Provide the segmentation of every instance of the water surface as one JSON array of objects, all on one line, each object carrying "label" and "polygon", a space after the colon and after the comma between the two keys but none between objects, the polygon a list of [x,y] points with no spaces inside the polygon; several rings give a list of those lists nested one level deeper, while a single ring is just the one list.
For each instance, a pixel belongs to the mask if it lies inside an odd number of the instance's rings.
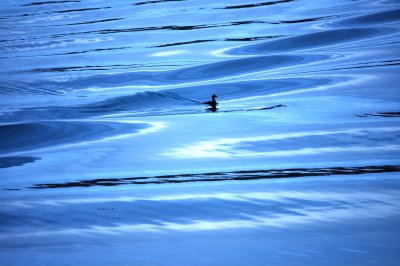
[{"label": "water surface", "polygon": [[[258,265],[275,264],[296,265],[396,265],[400,259],[397,244],[400,239],[399,216],[400,100],[399,85],[400,3],[394,0],[358,1],[343,0],[209,1],[197,0],[99,1],[64,0],[50,1],[5,1],[0,2],[0,198],[0,257],[4,265],[72,265],[84,263],[88,265]],[[210,100],[212,94],[218,95],[218,111],[211,112],[201,103]]]}]

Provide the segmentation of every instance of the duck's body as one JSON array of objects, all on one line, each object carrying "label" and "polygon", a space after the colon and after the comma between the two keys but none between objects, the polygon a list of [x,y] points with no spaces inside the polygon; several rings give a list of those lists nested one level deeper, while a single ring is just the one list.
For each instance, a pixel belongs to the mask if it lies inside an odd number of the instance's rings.
[{"label": "duck's body", "polygon": [[216,95],[212,95],[212,99],[211,101],[203,102],[203,104],[206,104],[212,106],[217,106],[218,104],[216,101],[217,96]]},{"label": "duck's body", "polygon": [[210,101],[204,102],[202,103],[210,106],[210,107],[206,109],[211,111],[214,112],[217,110],[217,106],[218,104],[216,100],[217,96],[215,94],[213,95],[212,96],[212,100]]}]

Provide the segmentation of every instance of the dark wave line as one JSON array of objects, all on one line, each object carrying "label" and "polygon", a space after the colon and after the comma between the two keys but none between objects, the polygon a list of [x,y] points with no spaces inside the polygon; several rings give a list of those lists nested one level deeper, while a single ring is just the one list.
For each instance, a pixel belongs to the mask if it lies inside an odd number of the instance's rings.
[{"label": "dark wave line", "polygon": [[33,2],[28,4],[20,5],[23,6],[33,6],[49,4],[54,4],[71,3],[78,3],[82,1],[79,0],[63,0],[59,1],[54,1],[38,2]]},{"label": "dark wave line", "polygon": [[[66,24],[54,25],[50,25],[53,26],[67,26],[84,25],[91,24],[102,23],[114,21],[123,20],[126,18],[110,18],[112,19],[108,19],[98,20],[90,21],[75,23]],[[49,27],[47,26],[42,26],[45,27]]]},{"label": "dark wave line", "polygon": [[226,38],[223,40],[228,41],[254,41],[261,40],[272,39],[276,38],[287,37],[287,35],[276,35],[274,36],[264,36],[252,37],[234,38]]},{"label": "dark wave line", "polygon": [[[117,29],[108,29],[92,31],[78,32],[74,32],[44,36],[40,38],[41,39],[48,37],[53,38],[57,38],[61,37],[74,35],[74,36],[78,35],[99,34],[105,34],[126,33],[135,32],[150,31],[163,30],[182,31],[202,29],[224,27],[253,24],[263,24],[267,22],[255,20],[253,21],[238,21],[226,23],[212,24],[187,25],[183,26],[172,25],[164,26],[137,27],[133,28]],[[31,40],[40,39],[38,38],[34,37],[29,39],[28,38],[5,40],[0,40],[3,42],[26,41]],[[101,7],[97,9],[102,9]]]},{"label": "dark wave line", "polygon": [[270,39],[283,37],[286,35],[278,35],[276,36],[267,36],[253,37],[235,38],[215,39],[196,40],[190,41],[181,42],[164,44],[153,46],[147,47],[150,48],[156,48],[167,47],[184,45],[198,43],[210,42],[219,41],[230,41],[228,42],[235,41],[252,41]]},{"label": "dark wave line", "polygon": [[37,68],[29,70],[21,71],[19,72],[21,73],[32,72],[59,72],[76,71],[99,70],[125,69],[147,68],[166,67],[173,67],[182,66],[183,64],[188,65],[198,64],[200,62],[193,62],[187,63],[183,62],[182,61],[180,65],[178,61],[176,64],[125,64],[103,65],[97,65],[75,66],[64,67],[42,68]]},{"label": "dark wave line", "polygon": [[214,24],[210,24],[188,25],[180,26],[176,25],[160,26],[140,27],[120,29],[108,29],[92,31],[80,32],[75,32],[60,34],[50,35],[51,38],[55,38],[73,35],[101,34],[129,33],[132,32],[152,31],[161,30],[184,31],[191,30],[203,29],[212,28],[223,27],[243,25],[252,24],[261,24],[266,22],[260,21],[239,21],[235,22],[224,23]]},{"label": "dark wave line", "polygon": [[369,114],[357,115],[355,116],[362,117],[375,117],[373,116],[380,117],[400,117],[400,112],[376,112],[378,113]]},{"label": "dark wave line", "polygon": [[251,4],[239,5],[232,6],[228,6],[221,8],[214,8],[217,9],[236,9],[251,8],[263,6],[274,5],[282,3],[288,3],[293,1],[295,0],[279,0],[275,1],[271,1],[258,3]]},{"label": "dark wave line", "polygon": [[171,2],[176,2],[187,1],[185,0],[155,0],[153,1],[149,1],[139,2],[131,5],[139,6],[138,5],[154,4],[158,3]]},{"label": "dark wave line", "polygon": [[101,7],[97,8],[86,8],[76,9],[62,10],[58,11],[46,12],[46,14],[53,13],[67,13],[76,12],[91,11],[105,9],[109,9],[112,7]]},{"label": "dark wave line", "polygon": [[[113,47],[111,48],[100,48],[87,50],[79,51],[74,51],[62,53],[54,54],[46,54],[27,56],[15,56],[11,58],[30,58],[39,57],[58,56],[71,55],[87,53],[96,52],[106,51],[119,50],[128,49],[132,47]],[[0,59],[10,59],[10,57],[0,57]]]},{"label": "dark wave line", "polygon": [[288,106],[281,104],[277,104],[279,105],[276,105],[268,107],[252,108],[244,110],[247,111],[252,111],[265,110],[269,110],[281,107],[286,107]]},{"label": "dark wave line", "polygon": [[305,168],[279,169],[248,171],[222,172],[213,173],[193,174],[169,175],[146,177],[114,178],[84,180],[80,180],[72,182],[58,183],[35,184],[29,188],[37,189],[56,188],[86,187],[101,186],[133,185],[154,184],[182,183],[195,182],[225,181],[232,180],[253,180],[279,178],[291,178],[317,176],[348,175],[356,175],[374,173],[400,172],[400,166],[396,165],[385,165],[381,166],[342,167],[322,168]]},{"label": "dark wave line", "polygon": [[[189,41],[173,43],[163,44],[152,46],[146,47],[149,48],[157,48],[170,47],[191,44],[209,42],[219,41],[236,42],[236,41],[241,42],[248,42],[260,40],[272,39],[284,37],[287,37],[287,35],[278,35],[274,36],[261,36],[255,37],[233,38],[217,39],[197,40]],[[91,50],[76,52],[67,53],[51,54],[43,54],[28,56],[14,56],[11,58],[29,58],[36,57],[55,56],[73,54],[90,52],[97,51],[103,51],[99,49],[93,49],[95,50]],[[109,49],[117,49],[132,48],[130,47],[124,47],[120,48],[106,48]],[[0,59],[8,59],[11,57],[0,57]],[[8,42],[10,41],[4,40],[0,40],[0,42]],[[64,26],[62,25],[52,25],[55,26]]]},{"label": "dark wave line", "polygon": [[379,61],[363,62],[357,63],[357,65],[367,65],[380,64],[384,62],[391,63],[395,63],[400,62],[400,59],[393,59],[391,60],[385,60]]},{"label": "dark wave line", "polygon": [[60,10],[44,12],[27,13],[18,15],[12,15],[8,16],[0,17],[0,19],[6,19],[18,17],[27,17],[41,15],[48,14],[67,13],[75,12],[94,11],[96,10],[109,9],[113,7],[105,6],[107,7],[102,7],[84,8],[78,9]]},{"label": "dark wave line", "polygon": [[[238,109],[222,111],[218,111],[218,109],[217,107],[215,111],[212,112],[230,113],[233,112],[241,112],[256,111],[269,110],[282,107],[286,107],[288,106],[281,104],[276,105],[267,107],[261,107],[246,109]],[[213,110],[209,108],[205,109],[210,111]],[[181,113],[180,115],[182,115]]]},{"label": "dark wave line", "polygon": [[101,48],[88,50],[78,51],[67,52],[65,53],[55,54],[45,55],[48,56],[67,55],[71,55],[78,54],[94,52],[106,51],[121,50],[130,48],[132,47],[116,47],[114,48]]},{"label": "dark wave line", "polygon": [[148,47],[151,48],[157,48],[166,47],[177,46],[190,44],[199,43],[210,42],[217,41],[217,39],[208,39],[206,40],[197,40],[181,42],[165,44],[154,46]]},{"label": "dark wave line", "polygon": [[340,17],[341,16],[324,16],[322,17],[308,18],[304,19],[292,20],[286,20],[275,22],[270,22],[270,24],[293,24],[302,23],[313,22],[318,21],[327,20]]}]

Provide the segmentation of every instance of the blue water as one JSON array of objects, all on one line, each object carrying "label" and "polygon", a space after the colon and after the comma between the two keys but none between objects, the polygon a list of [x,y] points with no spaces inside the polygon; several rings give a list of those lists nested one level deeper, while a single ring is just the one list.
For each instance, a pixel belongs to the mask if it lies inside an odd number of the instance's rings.
[{"label": "blue water", "polygon": [[[48,1],[0,1],[0,157],[0,259],[7,265],[75,265],[82,262],[91,265],[283,265],[329,265],[330,261],[340,265],[396,265],[400,260],[397,244],[400,239],[399,215],[400,129],[400,31],[400,2],[395,0],[323,0],[229,1],[171,0],[137,1],[64,0]],[[202,102],[210,100],[213,93],[218,96],[218,110],[212,113]]]}]

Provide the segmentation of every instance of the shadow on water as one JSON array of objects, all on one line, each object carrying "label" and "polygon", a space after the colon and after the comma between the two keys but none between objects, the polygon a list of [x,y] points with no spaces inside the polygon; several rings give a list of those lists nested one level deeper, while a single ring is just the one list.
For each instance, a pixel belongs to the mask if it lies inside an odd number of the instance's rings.
[{"label": "shadow on water", "polygon": [[165,184],[176,183],[199,182],[221,181],[234,180],[252,180],[278,178],[290,178],[316,176],[347,175],[355,175],[373,173],[377,173],[400,172],[400,166],[394,165],[386,165],[382,166],[343,167],[321,168],[306,168],[284,169],[249,171],[224,172],[214,173],[192,174],[170,175],[147,177],[115,178],[83,180],[73,182],[59,183],[37,184],[29,188],[39,189],[52,188],[86,187],[99,186],[137,185],[152,184]]}]

